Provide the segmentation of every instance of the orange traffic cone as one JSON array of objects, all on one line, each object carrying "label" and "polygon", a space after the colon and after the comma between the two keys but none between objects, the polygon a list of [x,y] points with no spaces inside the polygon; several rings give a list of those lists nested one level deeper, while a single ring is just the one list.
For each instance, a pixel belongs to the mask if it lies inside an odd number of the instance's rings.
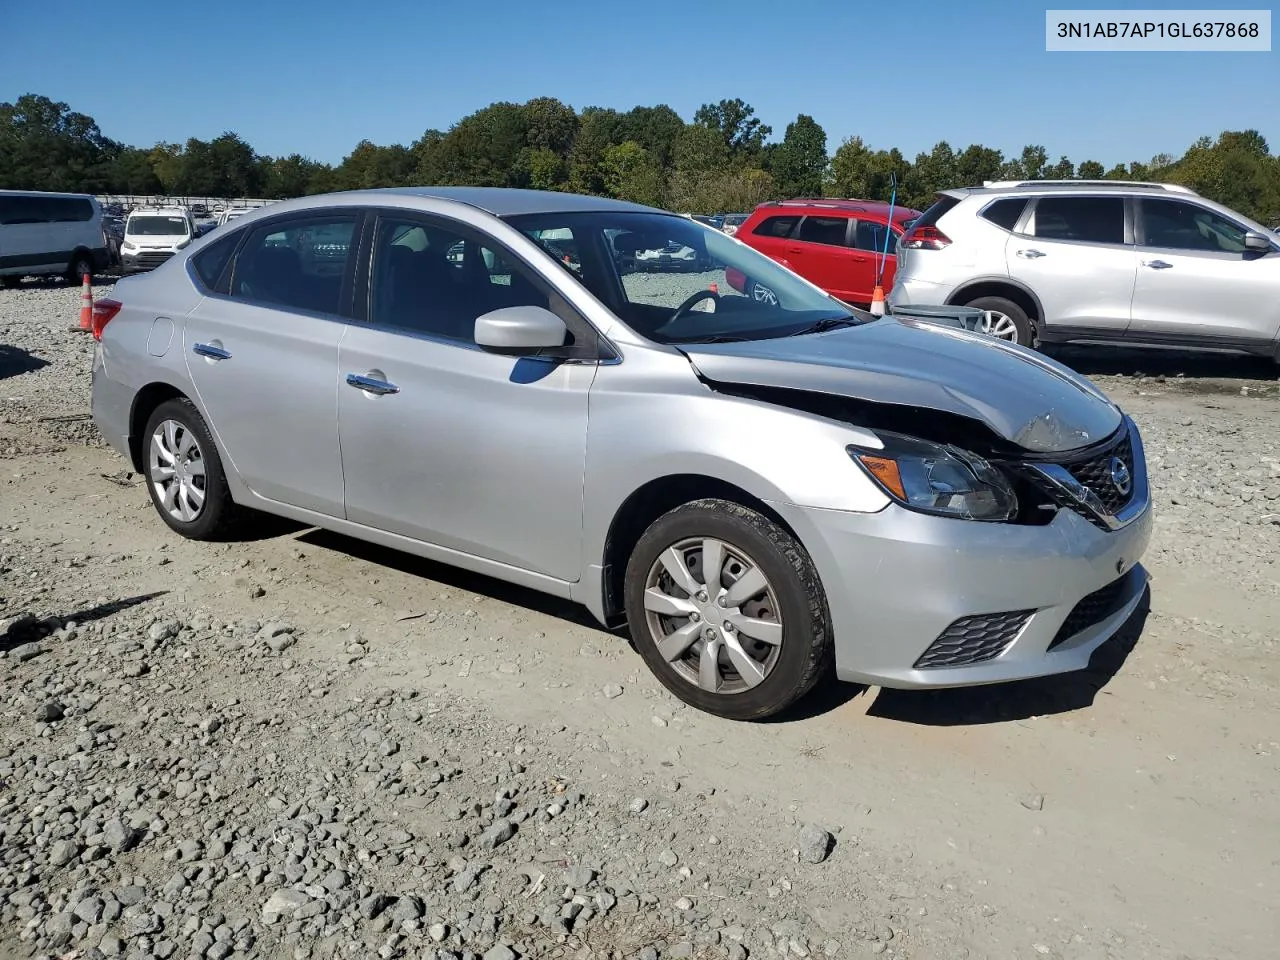
[{"label": "orange traffic cone", "polygon": [[713,293],[718,294],[718,284],[714,281],[709,284],[709,292]]},{"label": "orange traffic cone", "polygon": [[86,273],[83,276],[79,327],[80,331],[90,331],[92,326],[92,312],[93,304],[90,274]]},{"label": "orange traffic cone", "polygon": [[885,314],[885,297],[883,289],[881,285],[877,284],[873,291],[873,297],[870,306],[870,311],[873,315],[882,316]]}]

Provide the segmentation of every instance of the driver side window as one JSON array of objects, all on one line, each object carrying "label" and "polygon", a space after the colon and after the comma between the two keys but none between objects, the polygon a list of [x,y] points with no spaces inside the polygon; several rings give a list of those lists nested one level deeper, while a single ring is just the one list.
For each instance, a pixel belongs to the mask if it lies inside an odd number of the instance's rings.
[{"label": "driver side window", "polygon": [[385,216],[379,218],[375,234],[370,285],[370,323],[463,344],[474,344],[475,319],[484,314],[503,307],[526,306],[550,307],[548,295],[530,277],[526,269],[472,233],[441,222]]},{"label": "driver side window", "polygon": [[1155,199],[1142,199],[1143,220],[1146,246],[1153,247],[1193,251],[1243,253],[1245,249],[1245,230],[1227,219],[1200,206],[1182,201]]}]

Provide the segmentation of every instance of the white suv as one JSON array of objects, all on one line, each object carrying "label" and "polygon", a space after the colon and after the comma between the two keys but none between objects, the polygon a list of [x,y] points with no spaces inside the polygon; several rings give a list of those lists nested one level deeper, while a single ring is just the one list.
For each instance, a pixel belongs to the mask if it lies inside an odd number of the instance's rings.
[{"label": "white suv", "polygon": [[945,191],[905,235],[898,248],[896,281],[888,299],[890,309],[923,304],[967,305],[986,311],[984,329],[996,336],[1025,345],[1077,341],[1116,342],[1226,350],[1280,359],[1280,237],[1255,222],[1182,186],[1108,181],[1024,181]]}]

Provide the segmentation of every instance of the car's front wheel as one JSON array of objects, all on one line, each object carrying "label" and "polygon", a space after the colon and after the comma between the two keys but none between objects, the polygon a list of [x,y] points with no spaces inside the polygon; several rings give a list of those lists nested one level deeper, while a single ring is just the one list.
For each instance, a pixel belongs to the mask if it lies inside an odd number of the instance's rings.
[{"label": "car's front wheel", "polygon": [[184,537],[197,540],[219,539],[230,531],[243,514],[230,495],[220,458],[207,425],[191,401],[185,398],[175,398],[159,405],[149,418],[143,439],[143,456],[148,490],[156,510],[167,525]]},{"label": "car's front wheel", "polygon": [[822,586],[809,555],[787,531],[761,513],[725,500],[705,499],[683,505],[658,518],[641,537],[627,565],[625,593],[628,622],[637,649],[655,675],[676,696],[698,709],[729,719],[760,720],[779,713],[807,694],[830,668],[832,659],[830,619]]}]

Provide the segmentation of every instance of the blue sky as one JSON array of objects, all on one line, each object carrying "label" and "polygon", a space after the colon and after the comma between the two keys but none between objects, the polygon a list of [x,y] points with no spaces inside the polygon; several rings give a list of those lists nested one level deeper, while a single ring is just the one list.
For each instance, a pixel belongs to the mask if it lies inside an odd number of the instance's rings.
[{"label": "blue sky", "polygon": [[[1256,128],[1280,151],[1280,52],[1214,53],[1046,53],[1044,47],[1045,5],[1015,0],[897,3],[853,0],[688,0],[678,3],[488,0],[212,0],[116,3],[99,23],[51,13],[49,0],[0,0],[4,30],[0,101],[37,91],[93,116],[107,135],[136,145],[237,131],[262,153],[299,153],[336,163],[360,140],[409,143],[430,127],[442,128],[492,101],[554,96],[575,107],[669,104],[688,120],[700,103],[742,96],[779,137],[797,113],[810,113],[827,129],[830,150],[852,134],[877,147],[897,146],[910,156],[944,138],[957,148],[976,141],[1015,154],[1027,143],[1043,144],[1051,155],[1113,163],[1147,159],[1159,152],[1181,153],[1195,138],[1229,129]],[[1240,7],[1202,1],[1182,8]]]}]

